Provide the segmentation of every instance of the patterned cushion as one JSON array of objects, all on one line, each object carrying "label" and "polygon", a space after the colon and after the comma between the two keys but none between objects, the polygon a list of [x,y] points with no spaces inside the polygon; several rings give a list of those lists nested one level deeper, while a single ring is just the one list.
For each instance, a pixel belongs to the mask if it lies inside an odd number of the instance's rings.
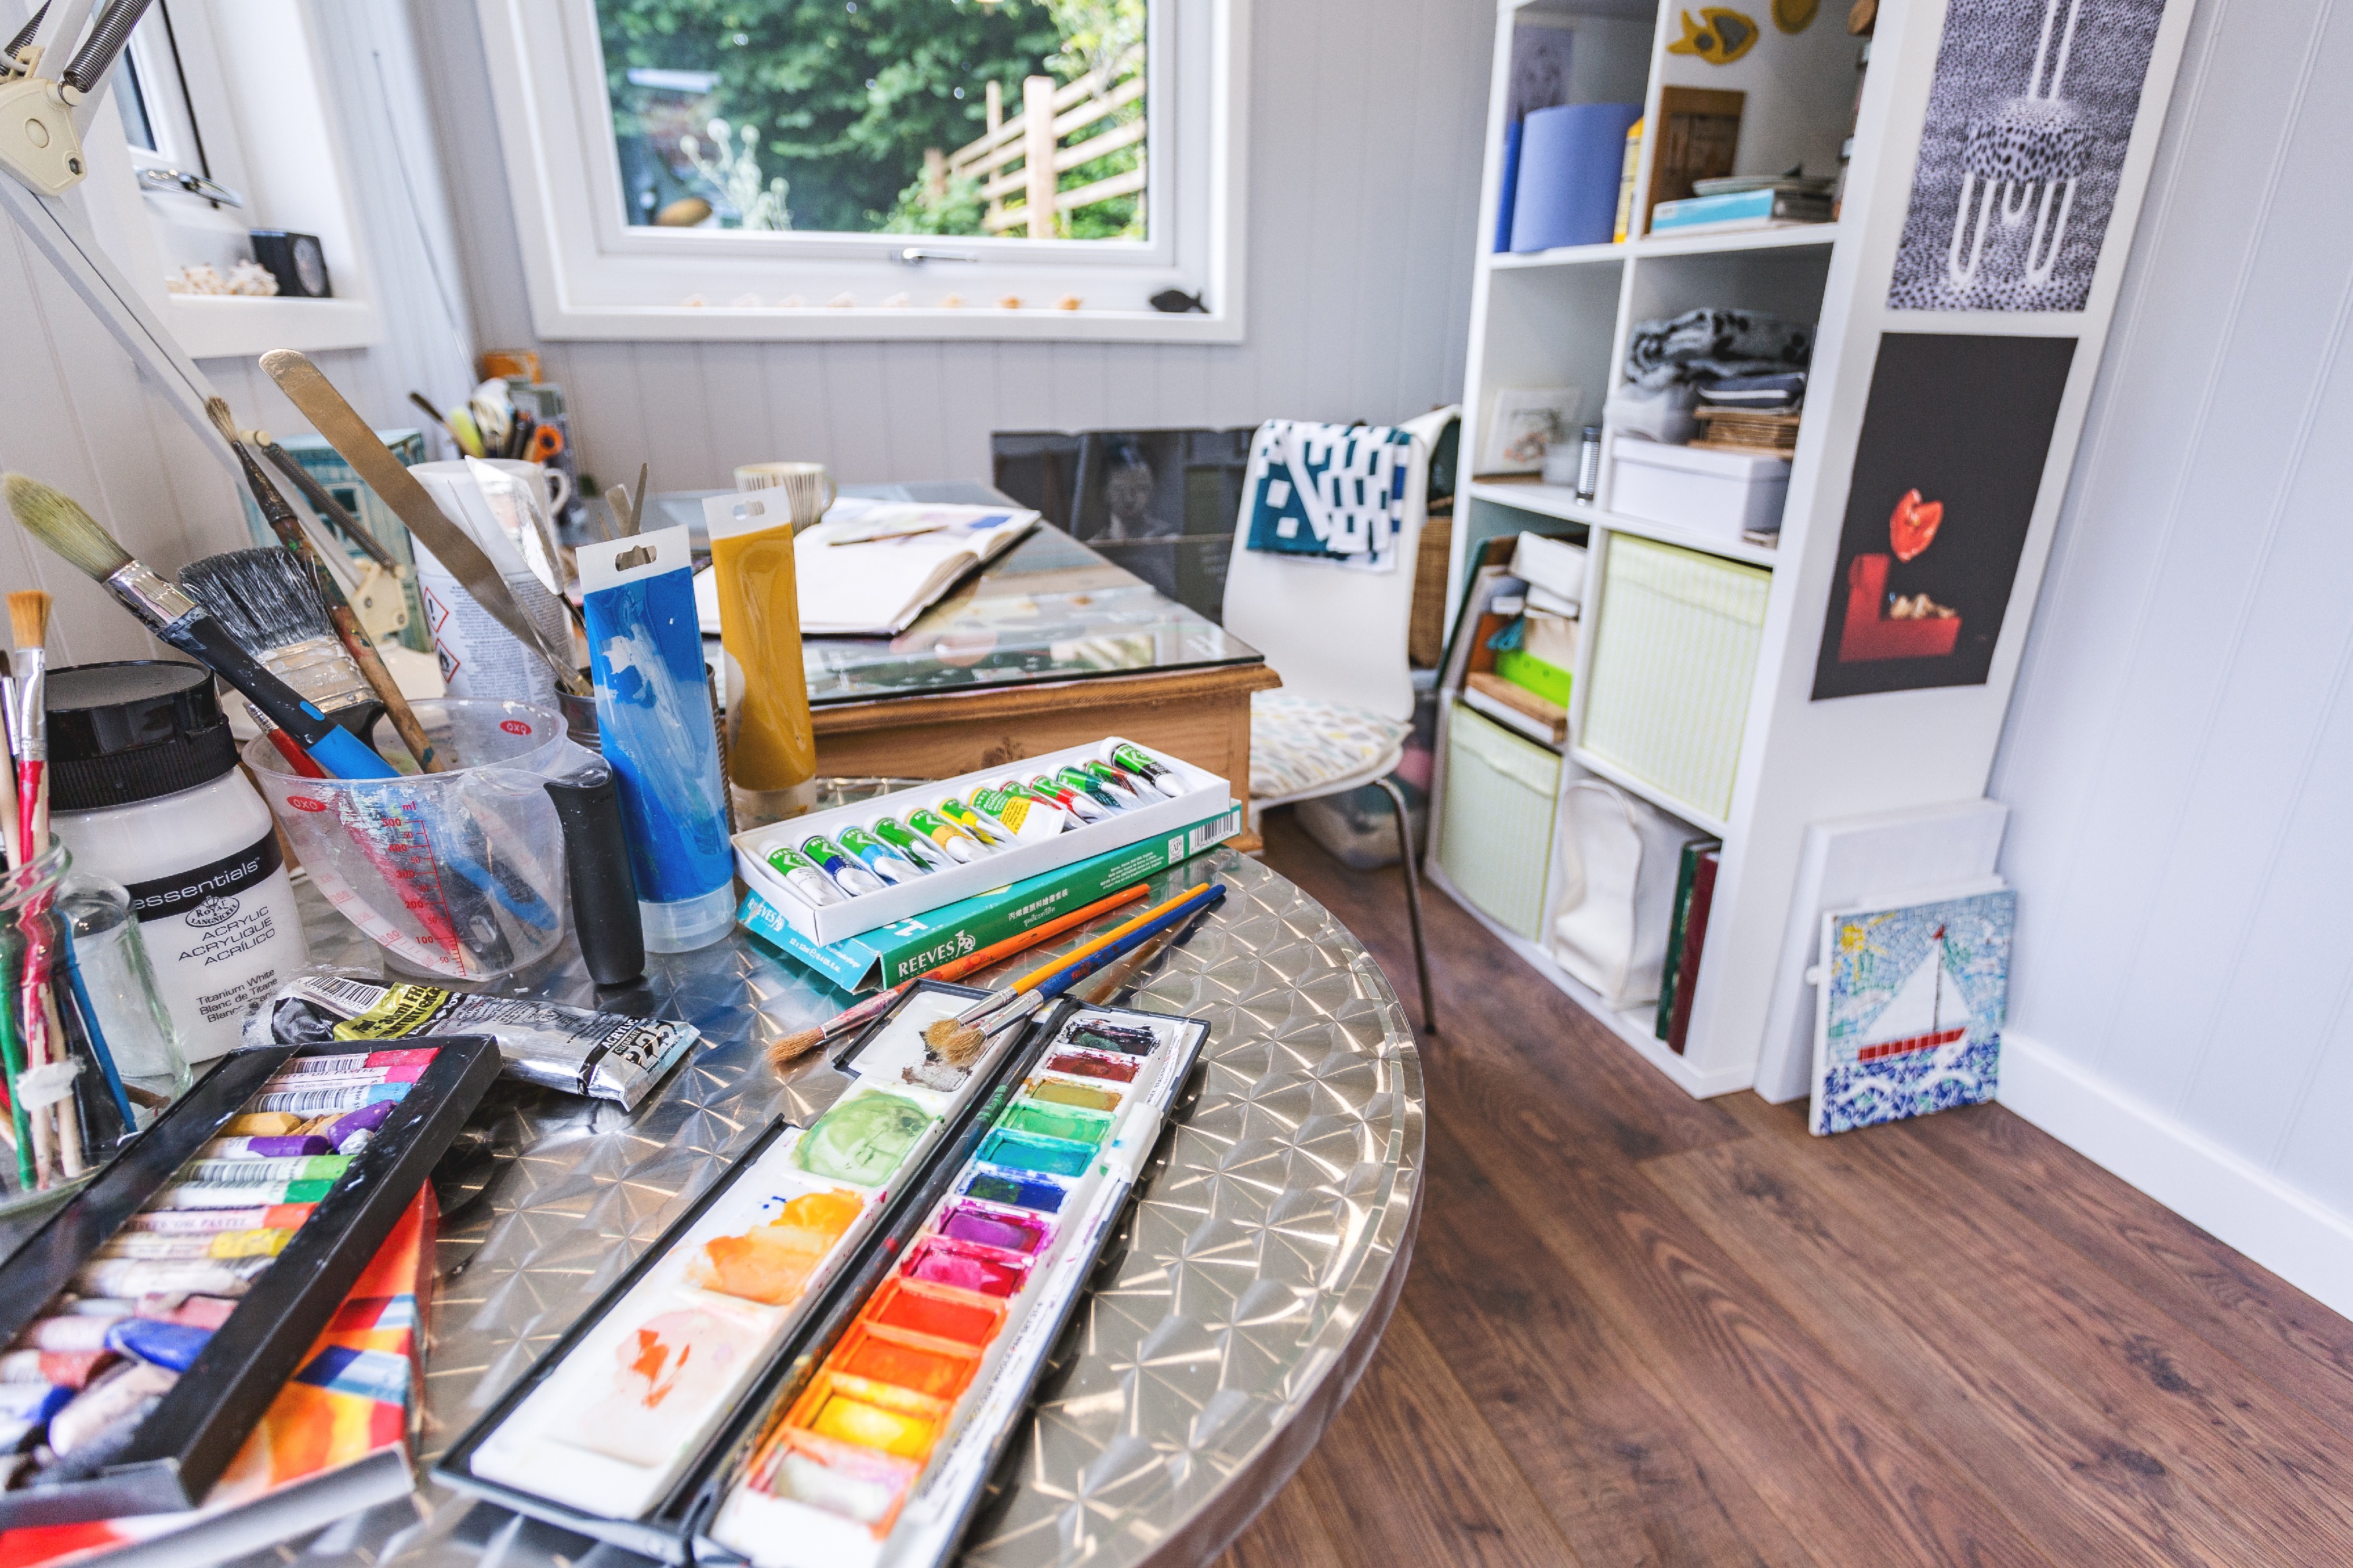
[{"label": "patterned cushion", "polygon": [[1269,799],[1292,795],[1365,769],[1393,749],[1411,727],[1366,710],[1274,690],[1257,693],[1252,696],[1250,793],[1255,799]]}]

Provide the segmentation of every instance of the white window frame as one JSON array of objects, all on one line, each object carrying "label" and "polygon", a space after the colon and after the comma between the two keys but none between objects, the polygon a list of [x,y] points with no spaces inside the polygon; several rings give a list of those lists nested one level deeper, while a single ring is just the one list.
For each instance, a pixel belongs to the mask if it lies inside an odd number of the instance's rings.
[{"label": "white window frame", "polygon": [[[1152,0],[1147,59],[1153,124],[1146,153],[1151,238],[1133,241],[650,229],[628,224],[593,0],[476,0],[535,328],[542,340],[962,340],[1241,342],[1248,0]],[[1155,311],[1145,301],[1169,287],[1202,296],[1207,312]],[[979,255],[978,262],[894,259],[908,247]],[[938,305],[951,292],[966,301],[961,309]],[[1057,308],[1070,295],[1082,301],[1076,310]]]},{"label": "white window frame", "polygon": [[241,229],[266,227],[313,234],[320,238],[334,293],[326,300],[169,294],[163,283],[170,266],[155,229],[158,214],[211,206],[197,195],[142,190],[136,176],[141,166],[187,166],[131,144],[111,101],[93,117],[84,144],[92,167],[81,188],[100,242],[192,359],[248,357],[280,346],[308,351],[373,347],[385,338],[355,218],[354,189],[327,94],[330,79],[310,0],[166,0],[187,90],[186,107],[214,180],[241,195],[245,207],[219,209]]}]

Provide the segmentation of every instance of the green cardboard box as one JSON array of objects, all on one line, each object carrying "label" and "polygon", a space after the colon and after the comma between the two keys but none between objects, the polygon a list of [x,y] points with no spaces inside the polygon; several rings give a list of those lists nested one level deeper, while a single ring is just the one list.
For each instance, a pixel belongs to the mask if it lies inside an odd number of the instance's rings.
[{"label": "green cardboard box", "polygon": [[744,928],[849,991],[867,991],[894,985],[1089,903],[1200,854],[1243,831],[1243,806],[1229,800],[1224,811],[1175,831],[828,944],[816,944],[787,923],[757,889],[748,892],[737,918]]}]

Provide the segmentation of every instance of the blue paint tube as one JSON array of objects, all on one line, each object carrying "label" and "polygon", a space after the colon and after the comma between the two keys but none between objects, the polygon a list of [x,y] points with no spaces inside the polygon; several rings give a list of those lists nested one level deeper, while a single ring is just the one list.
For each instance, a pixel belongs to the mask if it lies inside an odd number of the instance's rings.
[{"label": "blue paint tube", "polygon": [[693,595],[688,530],[680,527],[585,546],[577,553],[603,754],[617,775],[621,811],[649,952],[689,952],[721,939],[732,926],[733,857]]}]

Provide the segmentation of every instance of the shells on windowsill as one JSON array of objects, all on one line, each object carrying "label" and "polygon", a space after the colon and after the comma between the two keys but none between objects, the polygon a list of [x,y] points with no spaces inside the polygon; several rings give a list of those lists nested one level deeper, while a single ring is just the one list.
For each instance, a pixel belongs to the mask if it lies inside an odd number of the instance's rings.
[{"label": "shells on windowsill", "polygon": [[961,294],[952,292],[943,297],[939,303],[942,309],[962,309],[966,301]]},{"label": "shells on windowsill", "polygon": [[849,309],[856,307],[858,301],[854,293],[845,291],[836,295],[827,302],[829,309]]},{"label": "shells on windowsill", "polygon": [[184,267],[178,274],[165,276],[165,289],[171,294],[265,298],[277,296],[280,289],[276,277],[254,261],[248,259],[237,261],[226,276],[209,264],[198,263]]},{"label": "shells on windowsill", "polygon": [[1000,308],[1008,310],[1019,310],[1022,306],[1021,298],[1016,295],[1008,295],[999,299],[997,304]]},{"label": "shells on windowsill", "polygon": [[1056,308],[1067,311],[1076,311],[1082,307],[1082,297],[1072,294],[1061,297],[1056,303]]},{"label": "shells on windowsill", "polygon": [[884,309],[903,309],[909,307],[912,301],[909,294],[903,291],[884,299],[881,303]]}]

